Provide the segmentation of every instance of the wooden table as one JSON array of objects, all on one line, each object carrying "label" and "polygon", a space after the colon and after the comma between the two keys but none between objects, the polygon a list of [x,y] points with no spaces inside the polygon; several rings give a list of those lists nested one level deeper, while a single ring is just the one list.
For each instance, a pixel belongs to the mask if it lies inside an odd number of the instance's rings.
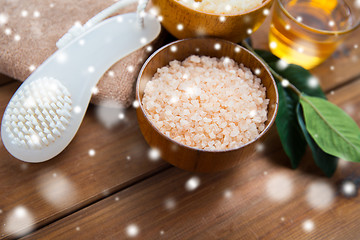
[{"label": "wooden table", "polygon": [[[245,161],[237,168],[214,174],[200,174],[187,172],[171,166],[161,160],[153,161],[148,157],[149,149],[139,130],[134,109],[124,111],[125,118],[110,129],[105,127],[108,120],[97,117],[99,112],[108,110],[90,106],[80,129],[72,143],[58,156],[50,161],[39,164],[28,164],[15,159],[8,153],[0,141],[0,238],[15,237],[25,233],[24,239],[201,239],[360,239],[360,198],[357,191],[360,185],[360,164],[350,163],[340,160],[339,166],[333,178],[326,178],[315,165],[309,151],[297,170],[292,170],[280,144],[275,127],[265,146],[257,152],[254,157]],[[319,79],[330,100],[345,110],[360,124],[360,49],[353,46],[360,43],[358,30],[330,59],[312,71]],[[9,100],[20,84],[2,76],[0,83],[0,111],[1,117]],[[268,20],[252,37],[255,47],[267,49]],[[195,190],[189,191],[184,188],[190,179],[200,179],[200,185]],[[343,186],[356,188],[353,196],[342,193]]]}]

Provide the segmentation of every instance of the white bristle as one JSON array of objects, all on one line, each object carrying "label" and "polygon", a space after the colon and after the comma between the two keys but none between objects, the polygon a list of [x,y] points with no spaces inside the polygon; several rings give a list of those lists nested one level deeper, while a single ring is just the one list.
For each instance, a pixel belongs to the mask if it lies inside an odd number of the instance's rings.
[{"label": "white bristle", "polygon": [[72,102],[70,94],[66,88],[57,79],[44,77],[36,80],[30,83],[17,93],[15,95],[8,106],[4,117],[7,135],[13,140],[11,142],[22,147],[34,149],[40,149],[50,144],[60,137],[62,133],[70,122],[72,106]]}]

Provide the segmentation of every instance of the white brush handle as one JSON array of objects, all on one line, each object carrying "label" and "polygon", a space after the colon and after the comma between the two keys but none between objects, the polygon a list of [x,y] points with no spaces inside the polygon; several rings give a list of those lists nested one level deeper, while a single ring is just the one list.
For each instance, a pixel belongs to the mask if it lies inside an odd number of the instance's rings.
[{"label": "white brush handle", "polygon": [[62,36],[57,42],[56,45],[59,49],[63,47],[69,43],[69,42],[75,38],[88,30],[114,13],[120,9],[136,2],[138,2],[138,6],[137,11],[138,21],[141,27],[145,26],[144,25],[144,12],[149,0],[123,0],[116,3],[105,9],[93,17],[89,20],[83,25],[77,24],[70,28],[67,33]]}]

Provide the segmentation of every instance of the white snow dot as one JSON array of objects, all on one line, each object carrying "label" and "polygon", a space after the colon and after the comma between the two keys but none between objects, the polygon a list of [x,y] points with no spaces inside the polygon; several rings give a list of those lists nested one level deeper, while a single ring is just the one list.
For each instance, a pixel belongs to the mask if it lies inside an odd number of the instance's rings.
[{"label": "white snow dot", "polygon": [[123,17],[122,16],[118,16],[116,19],[118,23],[119,21],[119,23],[123,22]]},{"label": "white snow dot", "polygon": [[241,50],[241,48],[239,47],[235,47],[235,52],[239,53]]},{"label": "white snow dot", "polygon": [[314,88],[318,86],[319,86],[319,80],[315,77],[313,76],[309,78],[308,81],[308,86],[312,88]]},{"label": "white snow dot", "polygon": [[336,24],[335,23],[332,19],[331,22],[330,20],[328,24],[331,28],[332,27]]},{"label": "white snow dot", "polygon": [[174,96],[170,99],[170,103],[174,103],[178,102],[179,98],[177,96]]},{"label": "white snow dot", "polygon": [[0,13],[0,26],[5,25],[8,21],[8,16],[6,14],[2,13]]},{"label": "white snow dot", "polygon": [[247,29],[247,33],[248,35],[252,34],[253,30],[252,32],[252,29],[248,28],[250,29]]},{"label": "white snow dot", "polygon": [[288,24],[286,24],[285,27],[286,30],[290,30],[291,28],[292,27]]},{"label": "white snow dot", "polygon": [[201,50],[198,48],[196,48],[195,51],[198,52]]},{"label": "white snow dot", "polygon": [[360,8],[360,0],[356,0],[355,3],[355,7]]},{"label": "white snow dot", "polygon": [[27,17],[28,15],[28,11],[24,10],[21,11],[21,16],[23,17]]},{"label": "white snow dot", "polygon": [[94,149],[90,149],[88,152],[89,156],[91,157],[95,156],[96,153]]},{"label": "white snow dot", "polygon": [[131,156],[127,156],[126,158],[128,161],[131,160]]},{"label": "white snow dot", "polygon": [[30,70],[28,71],[32,71],[31,72],[35,70],[36,69],[35,65],[30,65],[28,69]]},{"label": "white snow dot", "polygon": [[31,136],[31,140],[34,144],[38,144],[40,141],[40,140],[39,136],[38,136],[34,134]]},{"label": "white snow dot", "polygon": [[215,50],[220,50],[221,48],[221,44],[217,43],[214,45]]},{"label": "white snow dot", "polygon": [[32,231],[33,229],[34,223],[34,219],[32,215],[25,207],[21,206],[17,206],[8,214],[6,219],[6,223],[4,223],[4,231],[9,234],[14,234],[14,237],[20,237]]},{"label": "white snow dot", "polygon": [[357,188],[355,183],[349,180],[345,181],[341,184],[341,191],[345,197],[351,197],[355,196],[357,192]]},{"label": "white snow dot", "polygon": [[301,22],[302,22],[303,18],[301,16],[297,16],[299,17],[296,17],[296,21]]},{"label": "white snow dot", "polygon": [[264,151],[265,147],[266,146],[262,143],[258,143],[256,146],[256,150],[257,152],[261,152]]},{"label": "white snow dot", "polygon": [[263,173],[265,176],[269,174],[267,173],[269,172],[265,171]]},{"label": "white snow dot", "polygon": [[271,49],[275,49],[277,47],[277,43],[272,41],[271,43],[270,41],[270,47]]},{"label": "white snow dot", "polygon": [[113,77],[114,77],[115,73],[114,75],[114,71],[109,71],[108,74],[108,76]]},{"label": "white snow dot", "polygon": [[225,8],[226,11],[231,11],[232,8],[231,5],[226,5]]},{"label": "white snow dot", "polygon": [[147,46],[146,50],[149,52],[151,52],[153,50],[152,46]]},{"label": "white snow dot", "polygon": [[99,93],[99,90],[96,86],[92,88],[91,93],[95,95]]},{"label": "white snow dot", "polygon": [[140,39],[140,43],[142,44],[146,44],[147,40],[144,36],[143,38]]},{"label": "white snow dot", "polygon": [[151,15],[155,16],[159,14],[159,10],[157,8],[153,7],[149,10],[149,11]]},{"label": "white snow dot", "polygon": [[140,105],[138,101],[136,100],[135,100],[132,105],[133,105],[134,108],[138,108]]},{"label": "white snow dot", "polygon": [[163,20],[163,16],[158,16],[157,18],[159,22],[162,22]]},{"label": "white snow dot", "polygon": [[95,68],[93,66],[89,66],[88,69],[89,74],[90,73],[94,73],[95,72]]},{"label": "white snow dot", "polygon": [[115,197],[115,201],[119,201],[119,197]]},{"label": "white snow dot", "polygon": [[26,216],[27,212],[27,211],[24,207],[20,206],[20,207],[15,208],[14,213],[15,216],[19,218],[22,218]]},{"label": "white snow dot", "polygon": [[[229,57],[225,57],[223,61],[224,64],[226,65],[230,63],[231,61]],[[187,78],[187,77],[186,76],[186,78]]]},{"label": "white snow dot", "polygon": [[1,208],[0,210],[0,214],[4,213],[3,212]]},{"label": "white snow dot", "polygon": [[176,206],[176,201],[172,198],[167,198],[164,203],[165,209],[170,210],[174,209]]},{"label": "white snow dot", "polygon": [[220,16],[219,19],[220,22],[225,22],[226,21],[226,17],[224,16]]},{"label": "white snow dot", "polygon": [[314,222],[311,220],[307,220],[303,222],[302,226],[304,231],[309,232],[311,232],[314,228]]},{"label": "white snow dot", "polygon": [[58,53],[56,58],[57,62],[61,64],[66,62],[67,60],[67,54],[63,52],[60,52]]},{"label": "white snow dot", "polygon": [[258,75],[261,73],[261,70],[258,68],[257,67],[254,71],[255,74]]},{"label": "white snow dot", "polygon": [[177,47],[175,46],[171,46],[170,49],[172,52],[176,52],[177,51]]},{"label": "white snow dot", "polygon": [[270,12],[269,9],[265,9],[264,8],[263,13],[265,16],[269,15]]},{"label": "white snow dot", "polygon": [[75,106],[74,108],[74,112],[77,114],[79,114],[81,111],[81,107],[79,106]]},{"label": "white snow dot", "polygon": [[300,47],[297,49],[299,53],[303,53],[304,52],[304,48],[302,47]]},{"label": "white snow dot", "polygon": [[20,41],[21,38],[20,35],[16,34],[14,37],[15,42],[16,41]]},{"label": "white snow dot", "polygon": [[134,66],[131,65],[127,67],[127,71],[132,72],[134,72]]},{"label": "white snow dot", "polygon": [[275,174],[277,175],[272,175],[269,179],[266,184],[266,192],[269,198],[274,201],[284,201],[290,198],[292,194],[293,190],[293,184],[292,180],[288,175],[284,174]]},{"label": "white snow dot", "polygon": [[232,192],[229,190],[225,190],[224,193],[224,197],[227,198],[231,198],[232,196]]},{"label": "white snow dot", "polygon": [[335,67],[332,65],[331,67],[330,65],[330,70],[333,71],[334,71]]},{"label": "white snow dot", "polygon": [[198,177],[194,176],[195,177],[190,177],[192,178],[188,179],[185,185],[185,189],[188,191],[192,191],[198,188],[200,184],[200,179]]},{"label": "white snow dot", "polygon": [[57,173],[53,173],[52,175],[55,179],[57,177]]},{"label": "white snow dot", "polygon": [[306,197],[307,202],[312,208],[317,209],[323,209],[327,208],[333,203],[335,195],[335,192],[332,186],[328,183],[324,181],[318,181],[311,183],[309,187],[307,188]]},{"label": "white snow dot", "polygon": [[200,3],[196,2],[194,2],[193,5],[194,8],[198,8],[200,5]]},{"label": "white snow dot", "polygon": [[256,110],[251,110],[249,114],[249,118],[250,117],[252,118],[256,116],[257,112]]},{"label": "white snow dot", "polygon": [[165,232],[162,230],[160,231],[160,235],[164,235]]},{"label": "white snow dot", "polygon": [[10,28],[6,28],[4,32],[6,35],[11,35],[12,31]]},{"label": "white snow dot", "polygon": [[52,3],[48,6],[51,8],[53,8],[55,6],[54,3]]},{"label": "white snow dot", "polygon": [[133,224],[132,224],[128,226],[127,225],[126,232],[129,238],[130,237],[136,237],[139,233],[139,229],[137,225]]},{"label": "white snow dot", "polygon": [[38,18],[40,17],[40,12],[38,11],[34,11],[33,13],[33,17]]},{"label": "white snow dot", "polygon": [[79,45],[83,46],[85,44],[85,40],[84,39],[80,39],[79,41]]},{"label": "white snow dot", "polygon": [[288,66],[289,65],[285,60],[279,59],[281,60],[277,61],[276,66],[281,70],[285,70]]},{"label": "white snow dot", "polygon": [[80,231],[80,227],[76,227],[76,229],[75,227],[76,231]]},{"label": "white snow dot", "polygon": [[333,91],[331,91],[330,94],[333,95],[336,93]]},{"label": "white snow dot", "polygon": [[161,155],[159,150],[154,148],[152,150],[151,148],[148,154],[148,155],[150,159],[150,160],[155,161],[156,161],[160,158],[160,154]]},{"label": "white snow dot", "polygon": [[177,30],[180,31],[182,31],[184,28],[183,24],[178,24],[177,26]]},{"label": "white snow dot", "polygon": [[357,43],[356,45],[355,43],[354,48],[357,49],[358,47]]},{"label": "white snow dot", "polygon": [[285,80],[281,81],[281,85],[284,87],[288,87],[289,85],[289,81],[287,79],[283,79]]},{"label": "white snow dot", "polygon": [[125,117],[124,113],[119,113],[118,117],[119,117],[120,120],[123,120]]}]

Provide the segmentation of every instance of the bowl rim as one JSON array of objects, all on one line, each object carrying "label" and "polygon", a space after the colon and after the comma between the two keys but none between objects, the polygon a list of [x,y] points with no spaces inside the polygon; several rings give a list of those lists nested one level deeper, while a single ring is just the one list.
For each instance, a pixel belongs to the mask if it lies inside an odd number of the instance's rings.
[{"label": "bowl rim", "polygon": [[[220,153],[236,151],[254,143],[263,136],[267,133],[274,123],[278,112],[279,98],[277,87],[276,83],[272,75],[269,70],[263,62],[256,56],[248,50],[242,46],[227,40],[211,37],[201,37],[197,38],[189,38],[185,39],[177,40],[165,45],[157,50],[146,60],[141,69],[138,75],[136,85],[136,97],[139,102],[139,107],[144,115],[146,119],[150,124],[152,128],[162,136],[174,144],[180,145],[180,146],[191,150],[203,152],[214,153]],[[181,42],[189,42],[196,39],[197,40],[202,39],[205,41],[210,39],[221,42],[227,44],[233,45],[235,47],[241,47],[240,55],[243,50],[247,52],[259,62],[263,66],[267,73],[270,77],[272,81],[271,81],[275,89],[275,106],[274,113],[272,117],[267,125],[256,138],[240,146],[235,148],[216,150],[207,150],[189,146],[182,143],[178,142],[167,136],[158,129],[152,122],[149,118],[147,113],[143,107],[142,102],[140,96],[140,83],[143,73],[145,69],[149,63],[157,54],[163,50]]]},{"label": "bowl rim", "polygon": [[237,13],[229,14],[220,14],[210,13],[203,11],[197,10],[193,8],[191,8],[186,5],[180,3],[179,1],[175,0],[166,0],[169,1],[173,1],[174,3],[179,5],[189,10],[190,10],[194,11],[198,13],[205,14],[218,17],[223,17],[221,16],[228,17],[232,17],[245,15],[258,10],[262,8],[266,5],[275,0],[266,0],[259,5],[254,8],[250,9],[246,11]]}]

